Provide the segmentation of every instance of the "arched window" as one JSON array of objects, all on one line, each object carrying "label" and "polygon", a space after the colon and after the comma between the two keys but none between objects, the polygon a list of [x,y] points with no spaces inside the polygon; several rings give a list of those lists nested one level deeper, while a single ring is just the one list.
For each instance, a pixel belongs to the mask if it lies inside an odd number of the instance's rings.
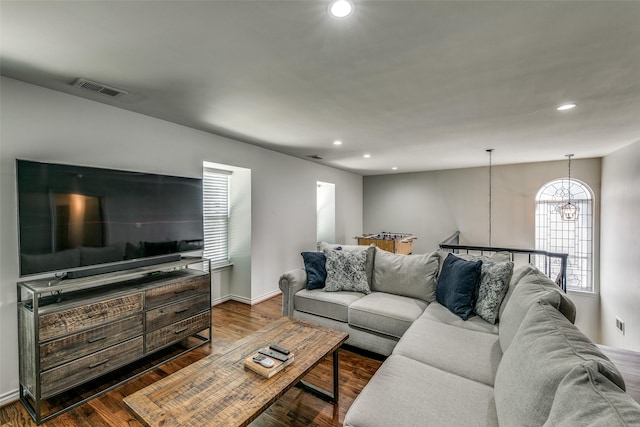
[{"label": "arched window", "polygon": [[[567,289],[580,291],[593,292],[593,263],[592,259],[593,247],[593,200],[592,193],[588,186],[576,180],[558,179],[543,186],[539,191],[536,197],[535,231],[536,237],[536,249],[553,252],[568,253],[567,280]],[[577,218],[573,220],[564,220],[560,214],[561,207],[567,203],[570,193],[572,202],[578,209]],[[551,271],[556,275],[560,269],[559,260],[557,265],[551,265]],[[543,262],[537,259],[536,263]],[[542,269],[542,265],[537,266]]]}]

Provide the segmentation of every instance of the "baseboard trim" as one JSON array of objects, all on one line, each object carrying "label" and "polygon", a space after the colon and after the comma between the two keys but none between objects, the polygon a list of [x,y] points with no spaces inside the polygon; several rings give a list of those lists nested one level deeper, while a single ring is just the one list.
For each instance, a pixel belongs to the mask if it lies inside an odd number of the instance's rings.
[{"label": "baseboard trim", "polygon": [[261,296],[254,299],[252,299],[250,304],[253,305],[257,304],[282,294],[281,290],[277,289],[279,290],[274,291],[264,294]]},{"label": "baseboard trim", "polygon": [[19,400],[19,390],[14,390],[0,395],[0,407],[3,406],[13,403]]},{"label": "baseboard trim", "polygon": [[262,295],[254,299],[236,295],[227,295],[223,297],[216,298],[215,300],[212,300],[212,306],[215,306],[231,300],[250,305],[255,305],[262,302],[282,294],[281,290],[277,290]]},{"label": "baseboard trim", "polygon": [[231,298],[231,297],[227,295],[227,296],[217,298],[213,300],[212,301],[212,306],[215,306],[223,303],[230,300]]},{"label": "baseboard trim", "polygon": [[242,296],[234,295],[230,295],[229,298],[230,300],[235,301],[246,304],[251,305],[251,300],[248,298]]}]

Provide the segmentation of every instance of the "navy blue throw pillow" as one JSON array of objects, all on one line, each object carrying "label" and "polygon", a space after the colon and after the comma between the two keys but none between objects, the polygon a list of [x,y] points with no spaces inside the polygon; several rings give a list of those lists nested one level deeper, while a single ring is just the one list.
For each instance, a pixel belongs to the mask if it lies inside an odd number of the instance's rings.
[{"label": "navy blue throw pillow", "polygon": [[316,289],[324,288],[327,274],[325,265],[326,263],[326,258],[324,252],[302,252],[301,254],[303,258],[306,272],[307,274],[307,289],[311,290]]},{"label": "navy blue throw pillow", "polygon": [[481,274],[482,260],[467,261],[457,257],[450,253],[445,260],[438,281],[436,291],[436,301],[445,306],[452,312],[460,317],[464,320],[467,320],[474,310],[476,289],[480,279]]}]

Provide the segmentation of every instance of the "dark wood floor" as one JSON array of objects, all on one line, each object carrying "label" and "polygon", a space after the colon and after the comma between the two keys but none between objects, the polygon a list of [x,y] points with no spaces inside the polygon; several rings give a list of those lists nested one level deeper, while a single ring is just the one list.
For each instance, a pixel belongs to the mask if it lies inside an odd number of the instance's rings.
[{"label": "dark wood floor", "polygon": [[[43,424],[47,427],[78,426],[84,427],[125,426],[138,427],[142,425],[128,412],[122,401],[123,398],[209,354],[222,354],[231,344],[281,316],[281,297],[276,297],[254,306],[231,301],[215,306],[213,310],[213,342],[161,366],[127,383]],[[381,364],[380,359],[347,349],[340,352],[340,400],[338,406],[326,402],[297,388],[293,388],[288,392],[250,425],[255,427],[278,426],[341,426],[346,412],[356,397]],[[13,426],[18,427],[35,425],[20,402],[16,402],[0,408],[0,427]],[[310,382],[326,389],[332,389],[332,370],[331,359],[327,358],[305,378]],[[197,410],[197,408],[185,408],[185,410]]]}]

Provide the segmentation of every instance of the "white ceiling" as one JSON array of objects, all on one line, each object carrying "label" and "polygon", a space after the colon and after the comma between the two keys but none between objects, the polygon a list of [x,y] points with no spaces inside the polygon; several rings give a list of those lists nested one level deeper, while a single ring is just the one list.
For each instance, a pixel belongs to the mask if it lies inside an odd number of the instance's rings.
[{"label": "white ceiling", "polygon": [[[304,158],[316,154],[323,158],[320,163],[366,175],[480,166],[488,164],[487,148],[494,148],[493,164],[563,160],[566,153],[575,153],[575,158],[598,157],[640,140],[640,1],[442,1],[356,0],[356,10],[349,18],[337,19],[327,15],[327,1],[300,0],[156,1],[1,1],[1,71],[3,75]],[[128,95],[115,99],[77,89],[71,85],[79,76],[129,91]],[[557,112],[554,107],[569,100],[579,105],[573,111]],[[339,148],[331,144],[337,138],[344,142]]]}]

